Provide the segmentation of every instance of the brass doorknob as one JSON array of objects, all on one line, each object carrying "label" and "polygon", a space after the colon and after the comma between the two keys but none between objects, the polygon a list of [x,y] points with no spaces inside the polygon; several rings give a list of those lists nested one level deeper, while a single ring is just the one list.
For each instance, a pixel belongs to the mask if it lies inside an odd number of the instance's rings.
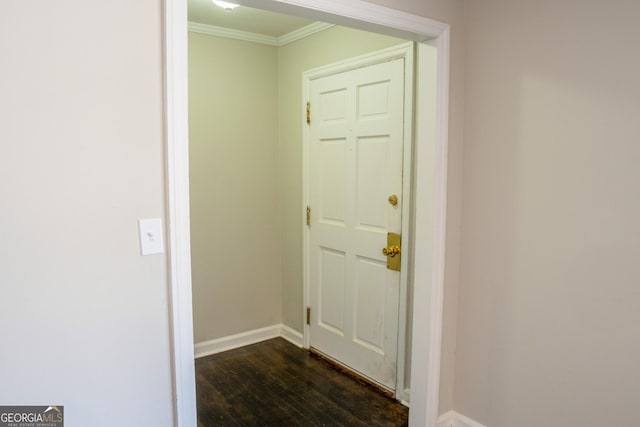
[{"label": "brass doorknob", "polygon": [[390,257],[394,257],[396,254],[400,253],[400,247],[398,246],[392,246],[384,248],[383,247],[382,252],[383,254]]}]

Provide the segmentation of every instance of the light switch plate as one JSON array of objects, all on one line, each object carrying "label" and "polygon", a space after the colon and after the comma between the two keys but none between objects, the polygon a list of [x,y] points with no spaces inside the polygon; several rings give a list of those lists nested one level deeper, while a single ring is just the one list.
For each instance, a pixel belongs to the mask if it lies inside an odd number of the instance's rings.
[{"label": "light switch plate", "polygon": [[145,255],[160,254],[164,252],[163,236],[162,229],[162,223],[160,218],[153,218],[149,219],[138,219],[141,255]]}]

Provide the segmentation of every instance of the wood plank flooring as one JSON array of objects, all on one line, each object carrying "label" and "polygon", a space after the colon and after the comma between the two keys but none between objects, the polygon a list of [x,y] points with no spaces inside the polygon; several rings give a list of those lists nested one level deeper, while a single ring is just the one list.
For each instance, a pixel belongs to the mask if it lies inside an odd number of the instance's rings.
[{"label": "wood plank flooring", "polygon": [[196,376],[198,427],[235,426],[407,426],[408,409],[396,401],[381,394],[369,386],[341,373],[326,362],[280,338],[267,341],[202,358],[196,360]]}]

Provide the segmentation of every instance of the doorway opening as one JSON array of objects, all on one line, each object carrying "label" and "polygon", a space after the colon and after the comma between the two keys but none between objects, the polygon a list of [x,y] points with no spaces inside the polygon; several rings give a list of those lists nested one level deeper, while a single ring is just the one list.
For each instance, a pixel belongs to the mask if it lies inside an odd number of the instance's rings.
[{"label": "doorway opening", "polygon": [[[364,2],[358,2],[357,8],[339,4],[320,7],[311,0],[294,2],[270,1],[242,2],[251,5],[306,16],[319,20],[345,24],[361,28],[389,32],[418,41],[418,80],[416,123],[416,182],[415,255],[420,261],[416,263],[413,273],[415,280],[413,327],[413,344],[411,368],[412,400],[410,411],[410,425],[433,425],[437,417],[438,383],[442,304],[442,280],[444,260],[444,224],[445,212],[448,72],[448,26],[439,23]],[[171,309],[176,407],[176,416],[179,426],[195,425],[195,400],[193,382],[193,327],[191,315],[187,122],[186,109],[186,0],[166,0],[167,120],[167,138],[169,239],[172,305]]]}]

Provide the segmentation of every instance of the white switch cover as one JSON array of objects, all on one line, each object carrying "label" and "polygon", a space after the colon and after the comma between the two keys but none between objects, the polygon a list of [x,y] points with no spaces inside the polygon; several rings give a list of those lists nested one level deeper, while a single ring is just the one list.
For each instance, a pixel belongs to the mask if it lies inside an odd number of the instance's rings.
[{"label": "white switch cover", "polygon": [[152,218],[150,219],[142,219],[138,220],[140,240],[141,255],[145,255],[160,254],[164,252],[162,229],[162,223],[160,218]]}]

